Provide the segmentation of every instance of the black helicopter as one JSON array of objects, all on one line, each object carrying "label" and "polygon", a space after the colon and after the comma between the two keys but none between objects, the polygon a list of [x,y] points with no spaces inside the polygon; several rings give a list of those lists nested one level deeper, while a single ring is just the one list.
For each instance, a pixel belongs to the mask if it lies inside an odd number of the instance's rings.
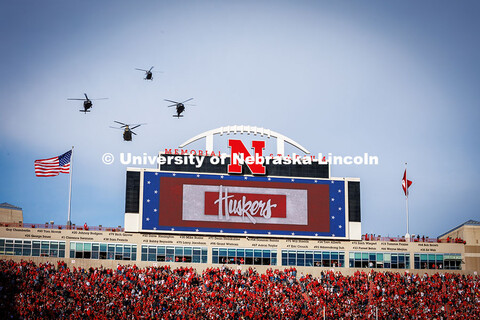
[{"label": "black helicopter", "polygon": [[119,129],[120,129],[124,130],[123,135],[124,142],[125,141],[132,141],[132,134],[136,135],[136,133],[131,130],[134,129],[142,125],[145,125],[145,123],[132,126],[131,124],[127,124],[117,121],[113,121],[116,123],[121,125],[121,127],[114,127],[110,126],[110,128]]},{"label": "black helicopter", "polygon": [[[171,107],[175,106],[176,108],[177,115],[173,115],[173,117],[177,117],[178,119],[184,116],[180,114],[185,111],[185,103],[189,101],[193,100],[193,97],[182,102],[178,102],[166,99],[164,99],[165,101],[173,103],[173,104],[166,107]],[[190,104],[188,104],[191,106],[194,106]]]},{"label": "black helicopter", "polygon": [[148,80],[153,80],[153,74],[152,69],[155,67],[153,66],[148,70],[143,69],[135,68],[135,70],[144,71],[145,73],[145,78],[143,79]]},{"label": "black helicopter", "polygon": [[85,114],[91,111],[88,109],[91,109],[93,105],[92,100],[104,100],[109,98],[101,98],[93,99],[89,99],[86,93],[84,93],[85,97],[85,99],[81,98],[69,98],[66,100],[79,100],[83,101],[83,110],[79,110],[80,112],[84,112]]}]

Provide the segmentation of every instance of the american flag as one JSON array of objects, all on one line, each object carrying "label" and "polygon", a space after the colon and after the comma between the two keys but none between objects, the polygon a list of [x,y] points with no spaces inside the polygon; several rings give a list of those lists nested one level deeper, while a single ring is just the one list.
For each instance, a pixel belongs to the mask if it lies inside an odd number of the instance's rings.
[{"label": "american flag", "polygon": [[35,160],[35,172],[37,177],[50,177],[59,175],[59,173],[70,173],[70,167],[71,157],[72,151],[70,150],[65,153],[59,156],[47,159]]}]

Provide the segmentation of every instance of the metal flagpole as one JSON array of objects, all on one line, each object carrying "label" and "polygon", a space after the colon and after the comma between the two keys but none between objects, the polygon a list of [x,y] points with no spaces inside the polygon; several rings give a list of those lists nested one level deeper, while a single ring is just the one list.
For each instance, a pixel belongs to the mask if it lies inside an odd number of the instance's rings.
[{"label": "metal flagpole", "polygon": [[409,229],[409,221],[408,202],[408,187],[407,168],[407,163],[405,163],[405,187],[406,205],[406,209],[407,227],[407,232],[405,236],[405,237],[408,242],[410,238]]},{"label": "metal flagpole", "polygon": [[67,224],[67,228],[70,228],[71,226],[71,202],[72,188],[72,184],[73,166],[73,159],[74,147],[73,145],[71,150],[70,165],[70,173],[69,192],[69,200],[68,213]]}]

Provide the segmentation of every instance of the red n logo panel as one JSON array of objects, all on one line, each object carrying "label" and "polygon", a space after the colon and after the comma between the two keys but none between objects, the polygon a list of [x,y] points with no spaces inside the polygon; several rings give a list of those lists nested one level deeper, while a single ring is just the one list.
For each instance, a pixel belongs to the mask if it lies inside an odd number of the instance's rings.
[{"label": "red n logo panel", "polygon": [[[265,147],[265,141],[252,141],[252,146],[254,150],[254,154],[253,156],[249,153],[247,149],[241,140],[235,140],[231,139],[229,142],[229,146],[231,149],[231,164],[228,165],[228,173],[242,173],[242,167],[237,160],[237,156],[243,156],[244,161],[247,157],[251,157],[255,160],[259,157],[263,157],[263,150]],[[250,164],[246,162],[245,163],[253,175],[254,174],[266,175],[266,167],[261,163],[257,163],[254,161]]]}]

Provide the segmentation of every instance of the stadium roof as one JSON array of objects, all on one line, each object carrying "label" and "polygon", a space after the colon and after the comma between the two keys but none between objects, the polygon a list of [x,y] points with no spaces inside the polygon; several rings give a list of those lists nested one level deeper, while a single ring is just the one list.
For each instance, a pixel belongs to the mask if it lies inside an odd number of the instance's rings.
[{"label": "stadium roof", "polygon": [[454,230],[458,229],[463,226],[480,226],[480,221],[473,220],[469,220],[456,227],[451,229],[448,231],[444,233],[437,237],[440,238],[449,233],[454,231]]},{"label": "stadium roof", "polygon": [[8,203],[5,202],[0,204],[0,208],[6,209],[21,210],[22,210],[22,208],[12,205]]}]

